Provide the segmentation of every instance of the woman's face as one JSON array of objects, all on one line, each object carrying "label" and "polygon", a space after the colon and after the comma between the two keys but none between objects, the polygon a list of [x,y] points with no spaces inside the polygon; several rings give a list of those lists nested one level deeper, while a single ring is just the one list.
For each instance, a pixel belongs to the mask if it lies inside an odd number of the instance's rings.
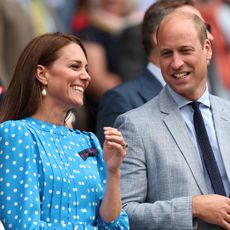
[{"label": "woman's face", "polygon": [[58,54],[59,58],[50,66],[45,70],[46,74],[47,82],[47,88],[46,86],[47,94],[45,97],[51,101],[55,105],[61,106],[64,110],[68,110],[71,108],[82,106],[84,101],[84,93],[91,79],[87,71],[88,67],[88,62],[84,53],[82,49],[77,43],[72,43],[59,50]]}]

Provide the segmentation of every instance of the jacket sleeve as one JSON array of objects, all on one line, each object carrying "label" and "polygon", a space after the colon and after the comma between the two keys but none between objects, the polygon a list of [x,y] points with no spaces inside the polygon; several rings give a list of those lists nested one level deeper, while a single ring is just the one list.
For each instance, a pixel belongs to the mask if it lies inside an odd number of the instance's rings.
[{"label": "jacket sleeve", "polygon": [[[169,200],[156,200],[153,203],[147,202],[148,193],[150,189],[149,187],[148,180],[146,156],[146,147],[143,142],[143,139],[135,123],[126,114],[118,117],[115,122],[115,127],[119,129],[122,133],[128,146],[127,154],[121,166],[121,185],[122,205],[129,216],[130,224],[130,228],[134,230],[144,229],[148,230],[159,229],[194,229],[192,214],[192,197],[180,197]],[[150,191],[154,191],[153,187]],[[152,148],[154,152],[154,145]]]}]

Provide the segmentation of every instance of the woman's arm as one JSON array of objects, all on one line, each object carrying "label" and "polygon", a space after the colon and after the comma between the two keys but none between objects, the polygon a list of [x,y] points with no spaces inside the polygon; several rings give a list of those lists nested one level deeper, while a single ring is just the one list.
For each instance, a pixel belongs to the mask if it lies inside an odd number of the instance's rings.
[{"label": "woman's arm", "polygon": [[103,150],[103,157],[106,164],[106,188],[104,196],[100,208],[100,215],[102,219],[106,222],[110,222],[114,220],[118,217],[121,212],[121,207],[120,184],[120,166],[124,158],[126,153],[125,144],[124,140],[121,134],[117,129],[106,127],[104,130],[105,136],[105,140]]}]

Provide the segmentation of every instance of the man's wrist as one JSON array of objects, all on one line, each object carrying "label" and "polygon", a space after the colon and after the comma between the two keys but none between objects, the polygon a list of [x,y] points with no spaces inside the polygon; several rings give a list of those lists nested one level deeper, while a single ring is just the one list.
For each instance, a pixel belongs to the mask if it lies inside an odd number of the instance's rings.
[{"label": "man's wrist", "polygon": [[200,214],[199,210],[200,202],[200,196],[196,195],[198,196],[193,196],[192,199],[192,214],[193,218],[198,218],[200,216],[199,212]]}]

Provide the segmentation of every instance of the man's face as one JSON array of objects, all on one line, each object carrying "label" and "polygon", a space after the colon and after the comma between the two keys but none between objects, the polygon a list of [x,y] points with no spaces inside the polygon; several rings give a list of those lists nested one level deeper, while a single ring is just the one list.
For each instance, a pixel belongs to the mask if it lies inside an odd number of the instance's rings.
[{"label": "man's face", "polygon": [[207,38],[202,46],[199,39],[197,30],[195,28],[191,20],[178,17],[174,17],[162,24],[159,31],[158,36],[158,45],[160,53],[160,65],[163,77],[168,85],[176,92],[186,98],[190,100],[195,100],[199,98],[203,93],[206,87],[207,65],[211,57],[211,46],[210,42]]}]

